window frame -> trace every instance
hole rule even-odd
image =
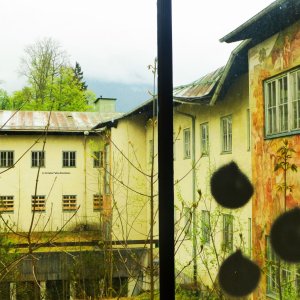
[[[0,168],[9,168],[14,166],[14,151],[12,150],[1,150],[0,153]],[[3,160],[2,158],[2,155],[5,154],[6,154],[6,156]],[[10,158],[9,159],[8,154],[12,154],[12,158]],[[5,164],[2,164],[3,161],[5,161]]]
[[[187,128],[183,129],[183,158],[186,159],[190,159],[191,157],[191,132],[190,128]],[[186,133],[188,133],[189,138],[187,139]]]
[[[65,168],[76,168],[76,153],[78,152],[74,151],[62,151],[62,167]],[[74,153],[74,158],[71,158],[70,155],[72,153]],[[68,157],[66,158],[64,158],[64,154],[68,154]],[[71,164],[72,161],[74,161],[74,165]],[[69,162],[66,164],[65,166],[65,162]]]
[[[103,195],[99,193],[95,193],[97,194],[93,194],[93,211],[103,211],[103,206],[104,202],[103,199]]]
[[[101,150],[97,151],[93,151],[93,168],[102,168],[103,166],[103,151],[99,151]]]
[[[205,122],[200,124],[200,151],[202,156],[208,156],[209,154],[209,122]],[[203,136],[203,129],[206,128],[205,131],[205,136]]]
[[[232,142],[233,144],[232,135],[232,114],[221,117],[220,122],[221,130],[221,154],[228,154],[232,153]],[[224,132],[224,122],[226,122],[226,132]]]
[[[234,220],[234,216],[231,214],[225,214],[224,212],[223,217],[223,221],[222,240],[222,246],[223,250],[232,252],[233,250],[233,240]],[[231,230],[230,228],[231,226]]]
[[[206,210],[202,210],[201,213],[201,243],[205,245],[206,244],[210,244],[211,234],[211,223],[210,217],[211,219],[210,211]]]
[[[31,167],[34,168],[44,168],[45,166],[45,151],[31,151]],[[36,161],[36,165],[33,164],[34,159],[33,157],[34,154],[38,154],[38,158],[35,159]],[[40,163],[42,160],[42,164]],[[39,156],[43,155],[42,156],[42,157]]]
[[[76,211],[78,207],[77,204],[77,195],[72,194],[68,194],[66,195],[62,195],[62,210],[65,211]]]
[[[32,195],[31,198],[31,211],[34,212],[45,212],[46,210],[46,196],[44,195]]]
[[[0,198],[0,213],[13,213],[14,211],[14,196],[12,195],[1,195]]]
[[[297,67],[267,79],[263,81],[264,93],[264,133],[266,139],[299,134],[300,130],[300,68]],[[283,97],[280,97],[280,81],[284,78],[286,78],[286,103],[279,100]],[[284,115],[287,128],[281,128],[283,122],[281,115],[286,109],[286,115]],[[273,107],[269,106],[270,102],[273,102]],[[272,93],[269,87],[273,85]],[[275,101],[270,100],[270,97],[275,98]],[[273,124],[271,129],[270,122]],[[270,112],[272,108],[272,117]]]

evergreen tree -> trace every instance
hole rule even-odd
[[[88,86],[84,80],[83,82],[83,70],[82,72],[81,67],[79,63],[77,62],[76,62],[74,70],[74,75],[76,79],[80,85],[81,86],[81,90],[86,91]]]

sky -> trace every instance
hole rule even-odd
[[[79,62],[86,79],[102,81],[126,84],[152,84],[153,80],[152,73],[148,70],[147,66],[153,63],[156,53],[156,0],[6,0],[0,0],[1,22],[0,45],[0,88],[5,89],[10,93],[21,88],[26,84],[25,79],[19,76],[18,71],[21,58],[24,54],[24,48],[45,37],[50,37],[57,41],[68,54],[71,63]],[[270,4],[273,0],[172,0],[173,34],[173,80],[175,86],[189,83],[214,70],[226,64],[231,52],[239,43],[232,44],[220,43],[218,40],[233,30]]]

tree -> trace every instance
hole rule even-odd
[[[83,70],[82,72],[81,67],[79,63],[77,62],[76,62],[74,70],[74,74],[75,78],[77,81],[80,86],[81,84],[81,89],[82,91],[86,91],[88,86],[84,80],[83,82]]]
[[[12,109],[46,110],[79,111],[86,111],[88,108],[87,99],[96,99],[95,94],[87,90],[87,86],[83,80],[83,73],[78,62],[76,62],[75,70],[69,63],[67,53],[61,49],[59,43],[51,38],[44,38],[25,48],[25,54],[21,61],[20,74],[26,77],[28,85],[20,91],[13,92],[12,101]]]
[[[10,107],[10,99],[7,93],[4,89],[0,89],[0,109],[2,110],[9,109]]]

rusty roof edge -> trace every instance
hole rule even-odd
[[[238,53],[251,42],[251,39],[250,39],[242,41],[233,51],[232,51],[228,60],[226,64],[223,72],[215,90],[213,95],[209,104],[211,106],[213,106],[217,100],[222,89],[224,83],[232,66],[235,59]]]
[[[249,19],[241,25],[226,35],[220,39],[218,40],[221,42],[231,43],[230,39],[231,39],[236,35],[240,33],[248,27],[252,25],[258,20],[261,18],[262,18],[267,14],[269,13],[278,6],[279,6],[286,2],[286,0],[276,0],[265,8]]]

